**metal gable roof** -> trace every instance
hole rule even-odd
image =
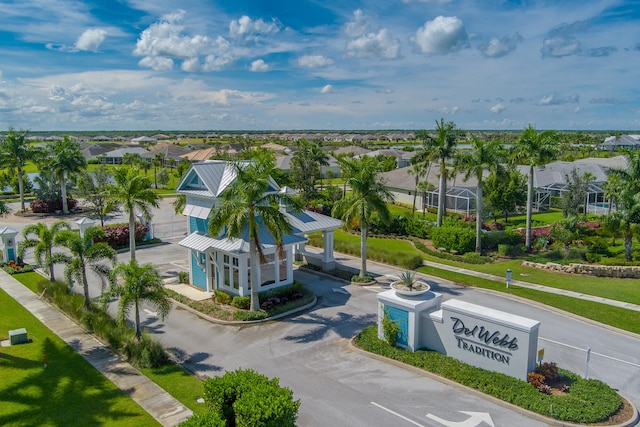
[[[342,221],[335,218],[318,213],[306,210],[297,213],[289,211],[284,212],[285,215],[288,221],[297,232],[306,233],[317,231],[334,229],[342,226]]]
[[[213,249],[219,251],[230,253],[249,253],[249,234],[247,228],[241,238],[228,238],[224,237],[217,239],[212,238],[209,236],[200,232],[194,232],[179,242],[178,245],[201,252],[206,252]],[[263,249],[272,248],[276,246],[275,238],[264,227],[260,227],[258,233],[259,240]],[[293,235],[283,235],[283,245],[287,246],[308,241],[305,237]]]

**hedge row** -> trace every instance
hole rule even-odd
[[[530,411],[564,421],[579,423],[597,423],[607,419],[618,411],[622,404],[621,399],[615,390],[598,380],[586,380],[571,372],[560,369],[558,373],[568,379],[571,384],[569,394],[562,396],[545,394],[540,392],[529,383],[507,375],[472,366],[455,359],[430,350],[418,350],[414,352],[391,346],[377,337],[377,326],[373,325],[364,329],[356,338],[356,343],[364,350],[412,365],[444,377]]]

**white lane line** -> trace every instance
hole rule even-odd
[[[400,414],[381,405],[374,402],[369,402],[373,405],[381,409],[398,417],[406,421],[411,423],[416,426],[421,427],[425,427],[425,426],[414,421]]]
[[[639,364],[621,359],[591,351],[591,356],[597,356],[635,367],[640,368],[640,364]],[[539,340],[549,342],[557,345],[562,346],[581,351],[582,352],[586,352],[587,349],[574,346],[560,342],[540,337],[539,336]]]

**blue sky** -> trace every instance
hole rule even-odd
[[[1,0],[0,9],[0,129],[11,127],[35,130],[129,130],[432,129],[437,118],[454,121],[461,129],[523,129],[530,123],[539,129],[592,130],[640,130],[640,1],[584,0],[551,1],[525,0],[343,0],[339,1],[301,0],[117,0],[111,1]]]

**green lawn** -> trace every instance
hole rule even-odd
[[[159,424],[137,404],[94,368],[77,353],[4,292],[0,290],[0,304],[2,311],[0,318],[0,339],[8,339],[7,330],[25,327],[32,342],[0,349],[0,426],[79,426],[83,425],[122,426],[154,426]],[[47,356],[48,366],[44,369],[43,356]]]

